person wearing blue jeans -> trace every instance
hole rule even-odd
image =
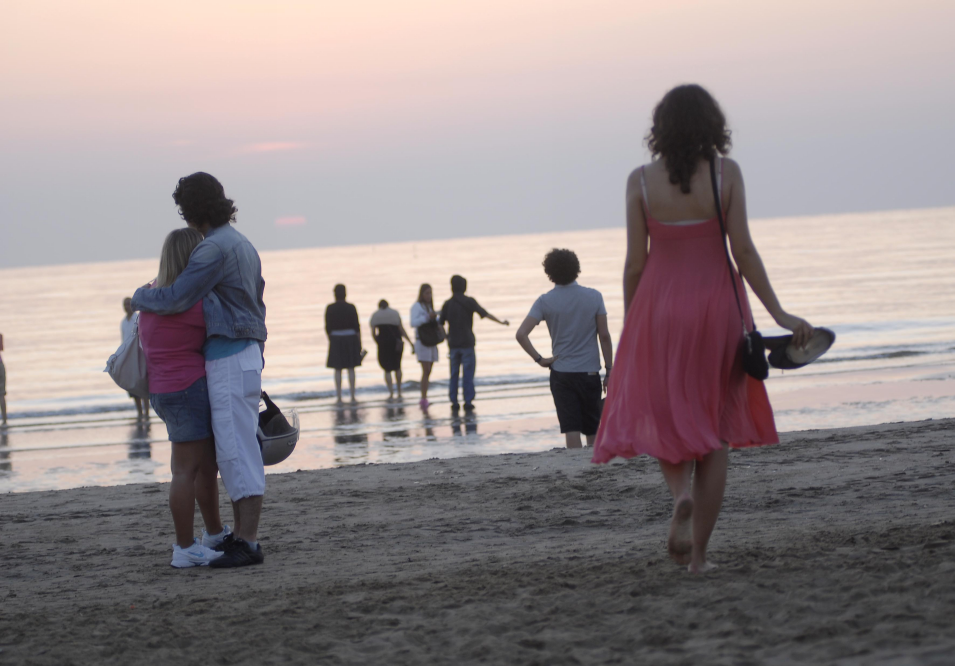
[[[466,409],[472,409],[475,395],[474,378],[476,363],[476,355],[473,347],[471,348],[453,348],[449,349],[450,367],[449,395],[453,408],[458,408],[457,398],[460,372],[463,366],[463,396]]]
[[[460,408],[458,401],[459,378],[463,367],[463,388],[464,406],[466,411],[473,411],[473,401],[475,396],[474,377],[476,364],[475,341],[473,330],[473,314],[477,314],[482,318],[487,318],[502,325],[509,326],[509,321],[499,319],[482,308],[475,299],[465,295],[467,281],[461,275],[454,275],[451,279],[452,298],[446,301],[441,310],[439,321],[442,326],[447,322],[450,366],[449,397],[453,411]]]

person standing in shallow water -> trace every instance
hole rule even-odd
[[[402,379],[401,360],[404,348],[402,338],[407,339],[410,344],[414,344],[403,327],[400,315],[397,311],[391,308],[386,300],[382,299],[379,303],[379,308],[372,316],[370,320],[370,326],[373,338],[378,346],[378,358],[379,364],[384,372],[384,377],[389,393],[389,401],[394,400],[394,391],[392,378],[394,372],[398,400],[402,400]]]
[[[416,332],[414,347],[416,357],[422,367],[422,376],[420,382],[420,396],[419,406],[423,409],[427,409],[430,404],[427,397],[433,365],[438,359],[438,345],[428,346],[421,341],[420,327],[437,321],[438,316],[433,307],[433,294],[431,284],[424,283],[419,286],[418,300],[414,303],[410,311],[410,324]]]
[[[133,310],[131,297],[126,297],[123,301],[123,305],[125,316],[121,321],[121,341],[124,341],[131,335],[140,315]],[[137,420],[149,420],[149,401],[128,393],[129,397],[133,399],[137,414]]]
[[[699,85],[684,85],[669,91],[655,108],[647,142],[654,161],[631,172],[626,189],[627,251],[624,275],[625,321],[593,456],[595,463],[647,454],[656,458],[675,502],[668,540],[669,556],[696,574],[711,569],[706,549],[721,508],[727,471],[728,447],[760,446],[779,442],[764,383],[746,375],[742,363],[743,332],[717,214],[710,169],[712,160],[718,177],[717,189],[732,253],[740,272],[731,271],[739,292],[747,331],[754,326],[741,275],[748,283],[778,325],[793,332],[793,344],[804,345],[814,330],[808,322],[785,311],[779,303],[749,232],[743,178],[738,164],[722,157],[730,150],[730,134],[718,103]]]
[[[325,316],[325,326],[329,341],[329,349],[326,367],[334,369],[334,377],[337,399],[337,404],[342,404],[342,371],[347,370],[351,402],[353,404],[357,403],[355,392],[355,367],[361,364],[362,359],[359,320],[357,310],[354,305],[346,302],[346,290],[345,285],[339,284],[334,287],[335,302],[327,306]]]
[[[474,377],[476,368],[475,341],[473,330],[473,314],[477,314],[482,318],[486,318],[508,327],[509,321],[499,319],[482,308],[475,299],[465,295],[467,280],[458,274],[450,278],[452,297],[444,303],[439,318],[440,325],[448,324],[448,338],[450,366],[449,397],[453,411],[459,410],[458,393],[459,375],[463,375],[463,389],[464,407],[467,412],[473,410],[473,401],[475,397]]]
[[[6,396],[6,372],[2,357],[0,357],[0,420],[0,426],[6,428],[7,424],[7,408],[5,396]],[[3,337],[0,333],[0,352],[3,352]]]

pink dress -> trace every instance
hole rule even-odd
[[[644,454],[673,463],[698,459],[720,448],[723,441],[736,448],[778,443],[772,409],[763,383],[745,373],[740,355],[743,330],[730,278],[718,218],[688,224],[660,223],[646,210],[650,247],[646,264],[627,315],[618,348],[592,461],[601,464],[617,456],[628,458]],[[752,330],[752,316],[742,281],[734,268],[733,275],[739,291],[748,329]]]

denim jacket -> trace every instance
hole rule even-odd
[[[172,285],[161,288],[138,288],[132,302],[133,309],[164,315],[182,313],[202,299],[207,338],[216,335],[232,338],[250,338],[264,342],[268,336],[265,321],[266,308],[263,300],[264,284],[259,256],[250,242],[229,224],[210,230],[204,239],[194,250],[185,269]]]

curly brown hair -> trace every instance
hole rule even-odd
[[[179,180],[173,195],[174,200],[179,208],[179,214],[187,223],[202,228],[206,223],[213,229],[235,221],[237,210],[233,205],[233,201],[225,196],[223,187],[215,177],[203,172],[196,172]]]
[[[663,156],[671,184],[678,185],[683,193],[690,193],[690,181],[700,159],[713,160],[717,154],[727,154],[731,147],[731,131],[727,129],[725,117],[716,100],[701,86],[694,84],[677,86],[667,93],[655,107],[652,118],[653,124],[645,139],[652,156]]]
[[[553,248],[545,257],[542,263],[545,273],[551,281],[558,285],[566,285],[570,284],[576,280],[580,272],[580,264],[577,256],[572,250]]]

